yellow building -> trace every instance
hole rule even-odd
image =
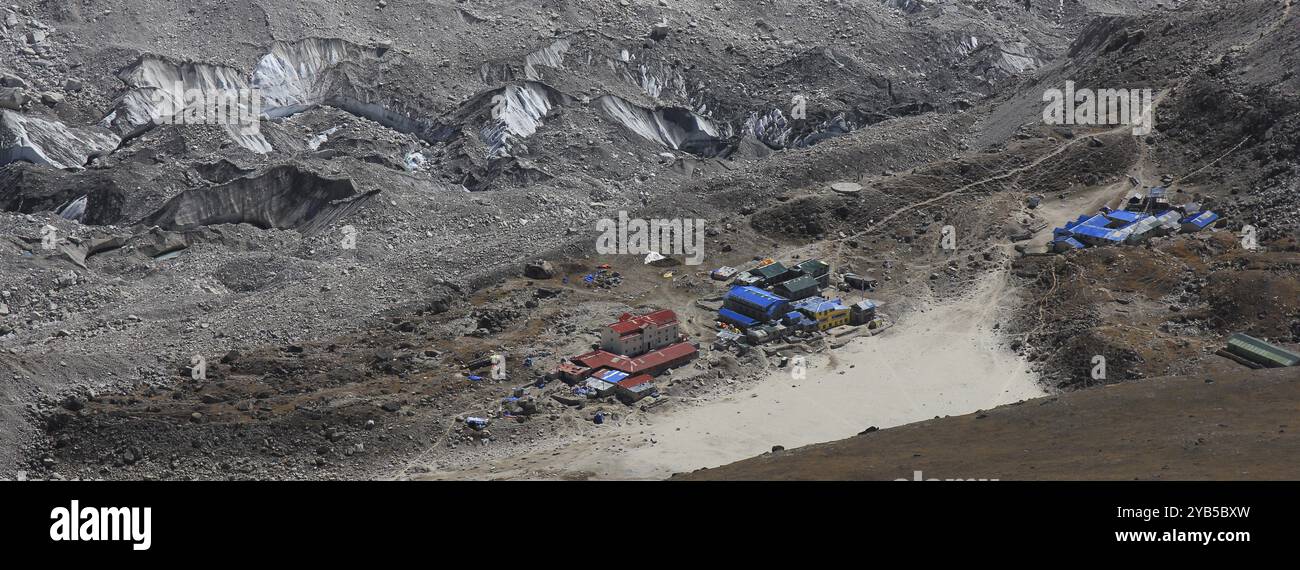
[[[817,321],[819,331],[824,331],[839,326],[849,324],[850,318],[850,308],[845,306],[837,299],[818,303],[807,308],[807,313]]]

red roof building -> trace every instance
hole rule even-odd
[[[679,323],[675,312],[665,309],[642,315],[623,314],[618,321],[606,326],[601,333],[600,349],[617,355],[634,356],[680,341]]]
[[[631,362],[627,359],[619,356],[602,350],[596,350],[572,358],[571,360],[575,363],[591,370],[602,368],[602,367],[609,368],[622,369],[614,366],[615,362]]]
[[[698,351],[694,345],[686,342],[680,342],[635,358],[624,357],[602,350],[593,351],[573,358],[573,362],[591,370],[602,368],[608,368],[625,372],[631,375],[642,375],[655,376],[670,368],[682,365],[692,360],[698,355]]]

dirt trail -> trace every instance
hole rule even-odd
[[[420,478],[539,478],[660,479],[674,473],[721,465],[767,452],[775,445],[794,447],[851,436],[869,427],[890,427],[946,415],[957,415],[1045,394],[1023,360],[999,345],[991,327],[998,310],[1013,299],[1003,271],[988,273],[971,294],[961,299],[931,299],[924,308],[905,315],[895,327],[878,336],[859,339],[836,351],[811,357],[806,379],[794,379],[787,369],[775,370],[757,385],[709,402],[678,402],[678,408],[651,414],[634,412],[620,422],[549,446],[466,470],[431,473]]]

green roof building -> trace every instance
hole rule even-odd
[[[781,283],[774,288],[774,292],[778,295],[792,301],[798,300],[818,295],[821,291],[822,287],[815,277],[804,275]]]
[[[1242,333],[1235,333],[1229,336],[1227,344],[1227,351],[1239,357],[1269,368],[1296,366],[1300,362],[1300,354],[1284,349]]]
[[[794,269],[803,275],[815,278],[822,287],[829,287],[830,267],[827,263],[817,259],[811,259],[795,265]]]
[[[779,262],[775,262],[764,266],[749,270],[741,274],[738,278],[738,282],[744,285],[765,286],[779,283],[797,274]]]

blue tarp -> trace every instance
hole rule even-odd
[[[599,379],[603,380],[612,384],[616,383],[625,379],[629,376],[628,373],[612,369],[599,372],[595,376]]]

